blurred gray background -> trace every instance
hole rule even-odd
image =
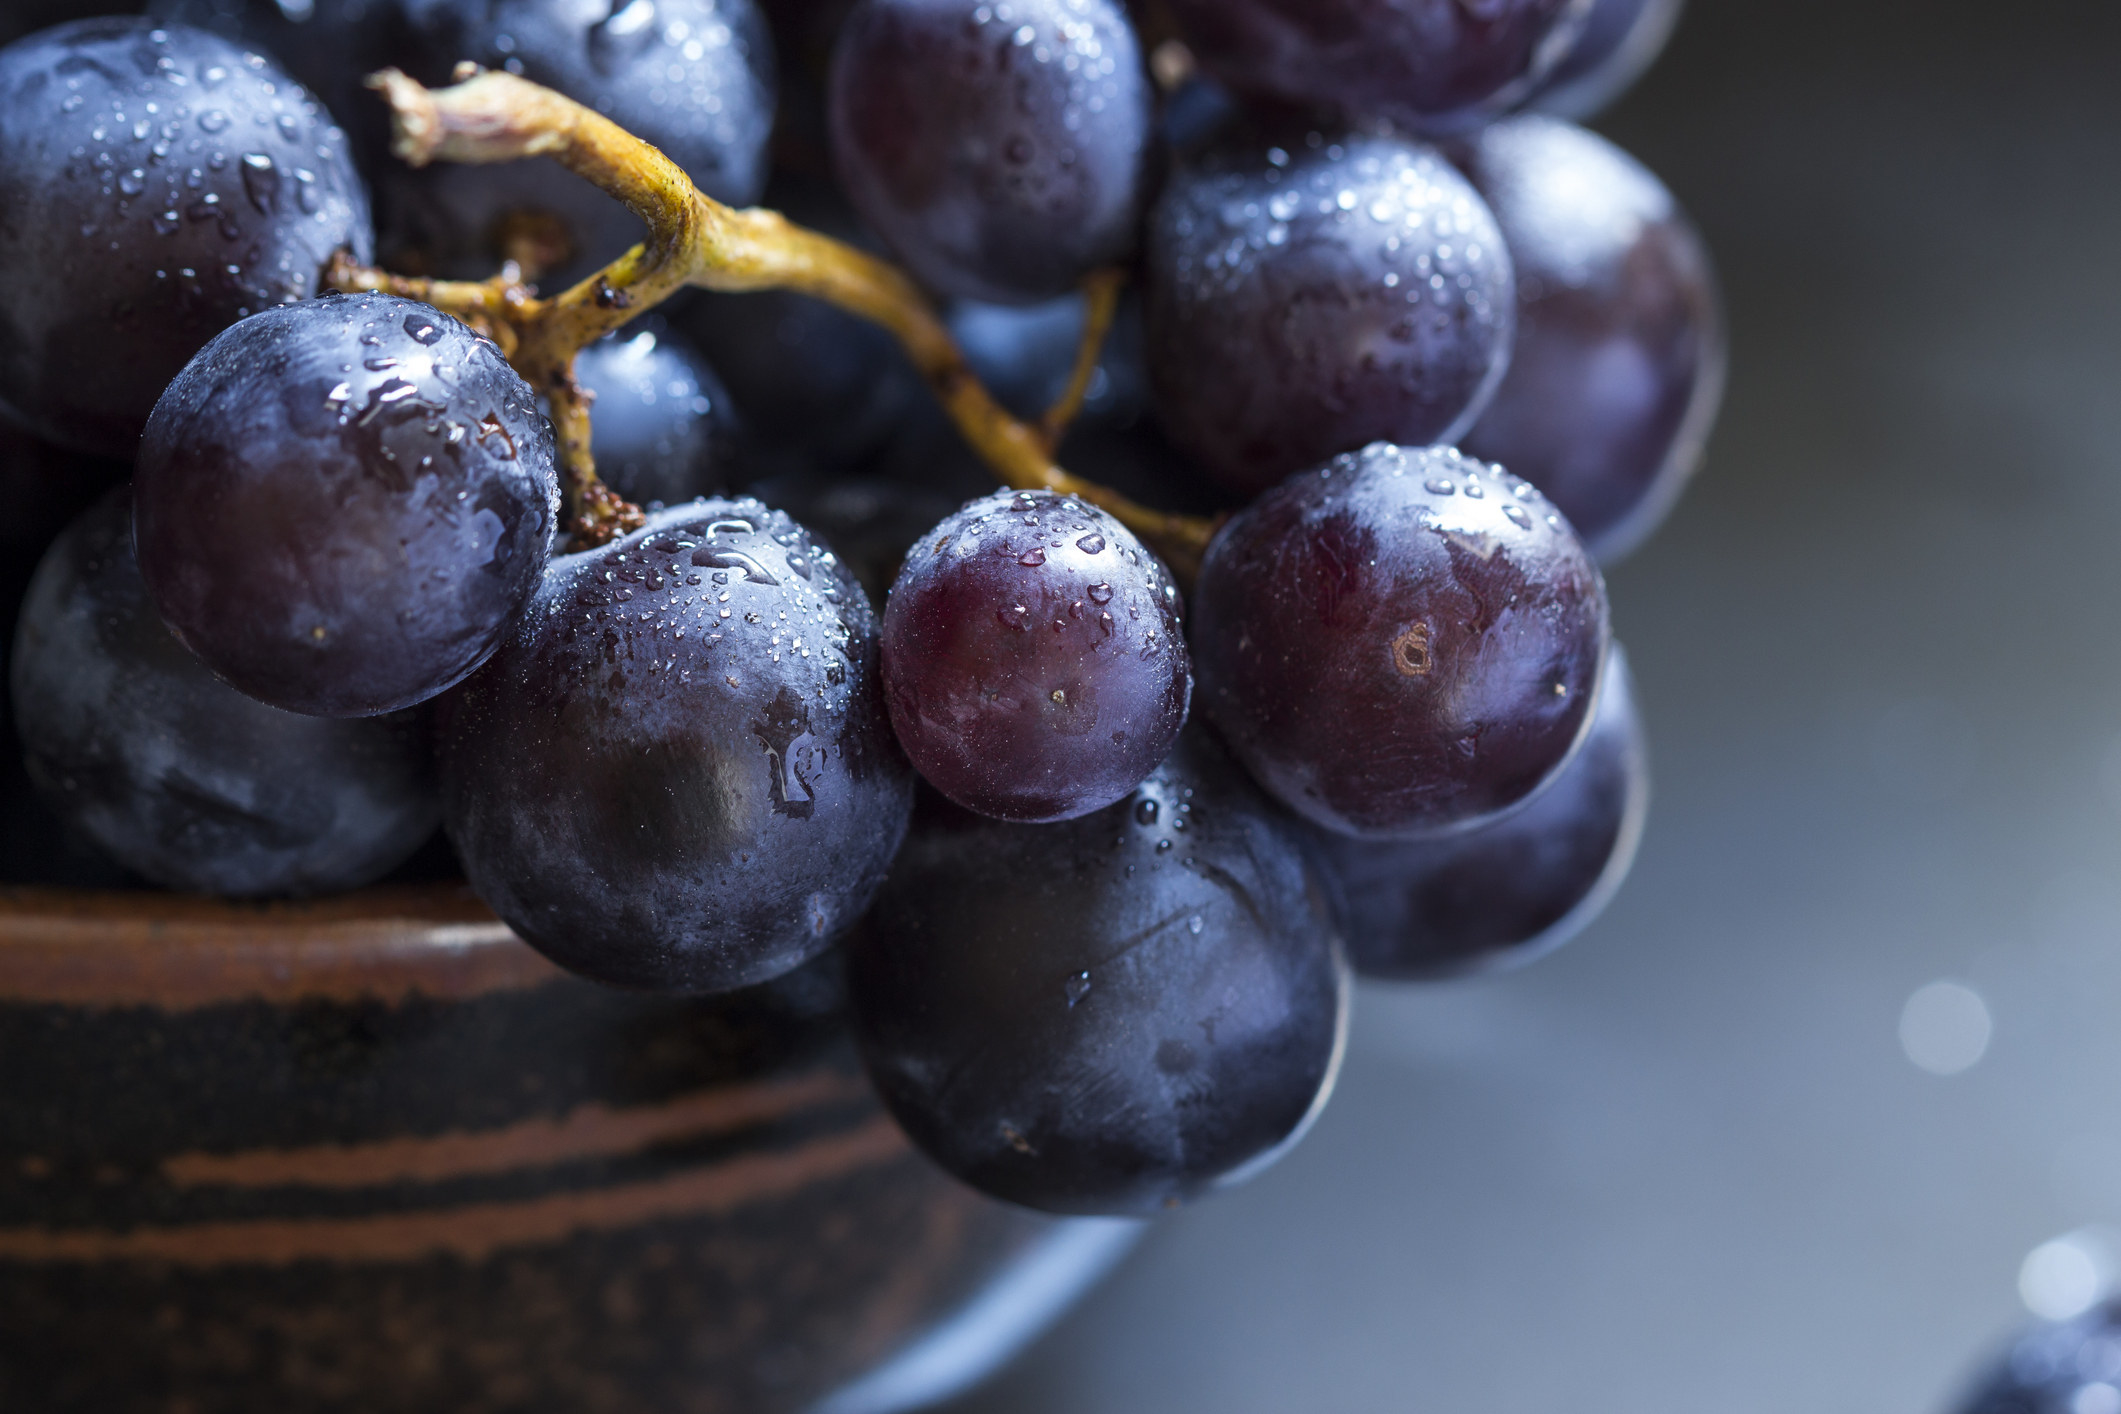
[[[2027,1260],[2044,1242],[2121,1218],[2121,563],[2121,275],[2121,6],[2054,0],[1695,0],[1662,64],[1597,125],[1663,175],[1705,230],[1722,266],[1735,336],[1731,391],[1706,470],[1662,536],[1611,576],[1617,631],[1630,648],[1649,714],[1658,796],[1636,873],[1606,917],[1566,951],[1518,976],[1439,988],[1364,990],[1340,1094],[1307,1144],[1252,1187],[1167,1220],[1079,1311],[953,1414],[1419,1410],[1451,1414],[1940,1414],[2033,1304],[2068,1310],[2098,1273],[2097,1232]]]

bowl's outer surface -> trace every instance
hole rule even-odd
[[[154,895],[71,894],[0,891],[0,1410],[214,1414],[218,1411],[654,1411],[672,1414],[796,1410],[895,1352],[1007,1273],[1052,1225],[961,1189],[912,1152],[873,1099],[836,1019],[836,971],[825,966],[730,1000],[692,1001],[611,991],[559,974],[457,890],[374,893],[314,904],[246,907]]]

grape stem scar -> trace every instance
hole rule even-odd
[[[342,292],[382,291],[434,305],[487,335],[550,404],[567,501],[567,523],[577,545],[597,545],[642,525],[642,513],[599,481],[590,449],[590,396],[573,377],[574,354],[690,285],[727,293],[787,289],[817,297],[884,327],[896,336],[966,440],[1006,486],[1073,495],[1110,512],[1158,551],[1189,582],[1219,522],[1152,510],[1054,464],[1054,447],[1084,401],[1122,283],[1118,272],[1099,272],[1086,281],[1087,313],[1083,344],[1066,393],[1034,427],[1009,415],[983,386],[923,294],[901,271],[883,260],[790,222],[771,209],[733,209],[702,194],[673,160],[610,120],[549,89],[510,74],[463,65],[452,87],[433,91],[394,69],[370,78],[393,110],[393,153],[416,168],[437,160],[483,165],[545,155],[614,196],[647,225],[648,238],[595,275],[551,298],[537,298],[514,261],[487,281],[463,282],[404,277],[360,265],[341,253],[326,270],[326,283]]]

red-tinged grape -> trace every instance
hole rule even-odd
[[[164,628],[134,562],[130,495],[121,487],[67,529],[46,555],[24,605],[11,663],[11,702],[30,773],[51,808],[125,866],[168,888],[233,896],[312,894],[356,888],[384,876],[433,834],[439,817],[423,715],[413,714],[346,720],[299,716],[256,702],[215,677]]]
[[[1455,131],[1476,126],[1520,101],[1577,41],[1592,0],[1244,0],[1168,0],[1196,56],[1211,74],[1247,94],[1291,104],[1324,106],[1356,117],[1380,117],[1418,130]]]
[[[1452,441],[1474,422],[1507,369],[1516,300],[1509,255],[1492,215],[1462,175],[1429,146],[1392,136],[1311,133],[1280,144],[1241,134],[1188,160],[1174,173],[1151,218],[1146,272],[1149,363],[1160,413],[1175,442],[1235,489],[1257,493],[1297,470],[1380,439],[1413,446]]]
[[[1330,1094],[1346,1025],[1349,977],[1324,903],[1288,821],[1198,727],[1129,798],[1063,825],[1015,825],[969,815],[930,795],[869,921],[849,939],[849,989],[858,1040],[879,1093],[915,1143],[961,1180],[1004,1200],[1062,1213],[1152,1214],[1250,1176],[1292,1146]]]
[[[1559,948],[1596,917],[1625,880],[1647,817],[1649,786],[1645,738],[1624,656],[1616,643],[1609,655],[1590,727],[1582,745],[1561,771],[1522,808],[1496,821],[1427,841],[1366,841],[1312,828],[1309,839],[1314,861],[1331,887],[1350,961],[1362,976],[1394,979],[1432,979],[1520,966]]]
[[[313,295],[324,262],[342,246],[365,258],[372,249],[367,200],[339,131],[306,92],[275,64],[203,30],[118,18],[79,21],[33,35],[0,50],[0,406],[40,435],[79,450],[129,459],[161,391],[209,339],[247,315]]]
[[[1177,589],[1164,565],[1112,516],[1077,500],[1051,493],[1002,491],[967,505],[914,544],[891,590],[882,620],[882,674],[892,725],[916,769],[947,798],[982,814],[1017,822],[1066,820],[1104,807],[1129,794],[1169,751],[1186,719],[1192,683]]]
[[[440,751],[446,825],[474,889],[518,933],[563,966],[609,984],[687,992],[720,992],[769,980],[818,955],[867,908],[906,832],[914,780],[890,735],[877,685],[875,620],[863,592],[836,558],[785,516],[749,499],[694,501],[654,514],[645,529],[595,550],[556,558],[508,643],[446,703]]]
[[[1726,359],[1725,334],[1715,276],[1704,244],[1663,184],[1625,153],[1593,133],[1553,119],[1530,115],[1494,125],[1454,153],[1495,214],[1518,270],[1517,338],[1512,363],[1493,401],[1460,443],[1468,453],[1497,462],[1537,485],[1560,508],[1595,555],[1608,565],[1629,552],[1661,524],[1699,463],[1720,404]]]
[[[722,492],[741,477],[745,461],[744,436],[732,401],[712,368],[686,341],[656,319],[582,348],[575,361],[575,378],[594,398],[592,452],[599,477],[616,495],[655,508]]]
[[[1126,255],[1137,221],[1151,121],[1152,91],[1131,24],[1115,0],[861,0],[840,30],[831,78],[830,123],[841,181],[857,209],[920,280],[942,294],[1009,303],[1029,302],[1062,294],[1091,269]]]
[[[1529,100],[1530,106],[1575,121],[1586,121],[1620,96],[1655,62],[1669,40],[1684,7],[1685,0],[1595,0],[1583,32],[1566,56],[1541,79]]]
[[[1412,449],[1376,444],[1291,478],[1238,514],[1210,545],[1195,591],[1192,642],[1204,711],[1267,791],[1316,824],[1355,837],[1405,837],[1465,828],[1523,804],[1569,760],[1587,728],[1607,644],[1607,606],[1599,570],[1566,524],[1528,483],[1448,448]]]
[[[150,421],[135,476],[136,535],[141,570],[166,621],[208,666],[244,692],[286,710],[329,716],[372,715],[425,701],[464,678],[494,650],[538,582],[554,539],[559,502],[552,434],[531,390],[491,343],[426,305],[378,294],[328,297],[255,315],[216,338],[171,384]]]

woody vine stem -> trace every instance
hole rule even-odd
[[[547,397],[557,438],[569,529],[578,545],[596,545],[642,524],[642,513],[598,480],[590,450],[590,397],[574,379],[576,352],[690,284],[727,293],[787,288],[820,298],[883,326],[895,335],[968,442],[1006,486],[1070,494],[1111,512],[1190,580],[1217,522],[1155,511],[1059,468],[1053,447],[1080,406],[1117,298],[1120,276],[1102,271],[1085,283],[1090,315],[1069,391],[1035,427],[1010,416],[983,387],[922,293],[893,265],[761,209],[736,210],[707,197],[662,152],[591,110],[526,79],[465,65],[450,88],[430,90],[394,69],[370,79],[393,108],[394,154],[416,167],[432,162],[493,163],[548,156],[618,199],[647,224],[648,239],[581,284],[547,299],[536,297],[513,262],[486,282],[461,282],[402,277],[336,257],[325,281],[342,292],[382,291],[430,303],[488,335],[523,376]]]

